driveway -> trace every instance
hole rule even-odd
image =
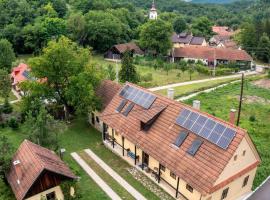
[[[270,177],[268,177],[264,183],[254,191],[252,195],[245,200],[269,200],[270,198]]]

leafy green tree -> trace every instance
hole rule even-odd
[[[120,81],[124,83],[124,82],[129,81],[127,82],[137,83],[139,78],[138,73],[137,75],[136,67],[133,63],[133,59],[130,51],[126,51],[123,56],[122,60],[122,64],[121,69],[119,73],[119,77]]]
[[[192,24],[192,33],[197,36],[201,36],[205,37],[209,39],[213,34],[212,31],[212,27],[213,23],[206,17],[201,17],[196,19],[195,19]]]
[[[239,36],[240,43],[244,49],[245,49],[249,52],[252,52],[252,48],[253,49],[256,47],[257,43],[256,39],[257,37],[255,27],[252,23],[244,23],[241,28],[241,33],[240,31],[238,38]]]
[[[141,26],[140,29],[139,40],[140,46],[145,49],[150,53],[160,55],[167,55],[169,50],[172,46],[171,40],[171,36],[173,31],[172,25],[161,20],[151,20]]]
[[[1,39],[0,42],[0,69],[5,69],[9,71],[10,71],[12,66],[12,62],[15,61],[15,56],[14,49],[13,51],[12,45],[9,41],[5,39]]]
[[[11,81],[9,75],[7,71],[3,69],[0,69],[0,80],[1,78],[0,85],[0,97],[5,98],[3,99],[8,99],[11,89]]]
[[[116,73],[114,69],[113,65],[109,64],[107,67],[107,78],[113,81],[114,80],[116,79]]]
[[[7,137],[5,136],[0,136],[0,178],[3,179],[5,178],[5,174],[7,173],[10,167],[10,165],[12,158],[14,150],[14,149],[11,143],[9,142]]]
[[[87,25],[87,38],[88,44],[94,48],[96,50],[103,52],[109,49],[112,45],[123,42],[123,41],[127,41],[129,40],[128,33],[128,27],[127,27],[116,17],[109,13],[102,11],[91,11],[85,15],[85,17]]]
[[[34,94],[44,99],[56,101],[56,104],[64,106],[64,110],[68,119],[70,107],[74,107],[77,112],[87,112],[93,109],[96,109],[98,100],[94,93],[95,88],[99,85],[102,74],[98,69],[88,65],[90,58],[90,53],[89,49],[79,47],[78,45],[67,38],[63,36],[56,41],[49,42],[47,47],[43,49],[42,55],[29,60],[32,71],[34,77],[45,81],[29,83],[25,87],[31,92],[27,92],[30,96]]]
[[[101,0],[103,1],[97,0],[93,0],[92,9],[95,10],[105,10],[109,8],[111,8],[111,6],[112,6],[110,1],[108,0]]]
[[[42,106],[37,116],[33,117],[32,113],[28,113],[26,120],[24,124],[24,129],[29,135],[29,139],[34,143],[41,145],[41,146],[55,150],[58,150],[59,146],[58,135],[60,132],[64,130],[64,127],[63,123],[53,119],[54,118],[50,115],[48,113],[44,106]]]
[[[88,35],[87,30],[86,22],[85,18],[82,14],[78,13],[74,14],[72,14],[68,19],[67,23],[67,27],[70,38],[76,41],[80,44],[82,45],[86,43],[87,35]]]
[[[173,23],[173,27],[175,32],[178,33],[180,33],[188,29],[188,26],[186,22],[183,17],[179,17],[175,19]]]
[[[265,62],[269,62],[270,60],[270,40],[266,33],[264,33],[261,37],[258,44],[258,51],[256,53],[257,58]]]

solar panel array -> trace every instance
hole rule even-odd
[[[215,144],[220,147],[224,149],[227,149],[230,144],[235,136],[236,132],[236,131],[218,122],[198,113],[191,111],[187,109],[183,109],[181,113],[179,115],[176,120],[176,124],[183,127],[200,136]]]
[[[30,80],[31,78],[30,73],[29,72],[25,70],[22,74],[24,77]]]
[[[124,98],[129,100],[140,106],[141,106],[146,109],[149,109],[153,103],[156,99],[156,96],[152,94],[143,91],[143,90],[127,85],[121,90],[120,95],[121,96]]]
[[[195,139],[192,143],[190,147],[187,151],[190,155],[194,156],[199,149],[203,142],[203,141],[197,138],[198,139]]]
[[[131,111],[135,104],[134,103],[130,103],[122,114],[125,116],[128,116],[129,112]]]

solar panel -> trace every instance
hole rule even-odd
[[[128,116],[128,115],[134,106],[135,104],[134,103],[130,103],[127,107],[125,111],[122,113],[124,116]]]
[[[236,131],[218,122],[196,112],[191,111],[187,109],[183,109],[179,115],[176,120],[176,124],[185,128],[215,144],[220,147],[224,149],[227,149],[229,145],[235,136],[236,132]]]
[[[116,109],[117,112],[121,112],[121,111],[127,103],[127,100],[125,99],[123,99],[120,103],[118,107]]]
[[[198,139],[195,139],[192,143],[190,147],[187,151],[190,155],[194,156],[200,147],[202,145],[203,141],[197,138]]]
[[[184,131],[181,131],[176,139],[176,140],[174,144],[175,146],[180,147],[188,135],[188,133]]]
[[[124,98],[129,100],[140,106],[141,106],[146,109],[149,109],[153,103],[156,99],[156,96],[152,94],[143,91],[143,90],[127,85],[121,90],[122,91],[118,94]]]

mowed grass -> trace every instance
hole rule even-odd
[[[153,78],[153,80],[149,82],[142,82],[138,84],[147,87],[151,87],[165,85],[173,83],[180,82],[190,81],[190,76],[188,72],[186,70],[183,74],[182,71],[178,69],[173,69],[168,72],[168,75],[165,70],[161,69],[159,69],[155,70],[153,67],[140,65],[136,65],[137,70],[140,75],[145,75],[151,73]],[[116,63],[109,61],[104,60],[103,56],[95,54],[92,57],[93,64],[94,63],[99,64],[105,68],[110,64],[116,68]],[[197,72],[196,72],[192,74],[192,80],[196,80],[208,78],[211,76],[204,75]],[[121,63],[117,63],[119,71],[121,67]],[[180,73],[180,78],[176,75]]]
[[[229,78],[231,79],[213,80],[201,83],[199,83],[188,85],[176,87],[174,87],[175,93],[174,98],[175,96],[175,100],[176,99],[182,96],[188,95],[191,93],[197,92],[203,90],[218,86],[219,85],[231,82],[240,79],[238,78]],[[167,94],[167,89],[163,90],[156,91],[156,93],[166,96]]]
[[[96,200],[103,199],[105,200],[110,199],[100,187],[93,181],[73,159],[69,153],[75,152],[79,152],[85,149],[90,148],[102,159],[118,173],[128,182],[143,195],[148,199],[155,200],[159,199],[156,195],[146,188],[129,173],[126,169],[130,167],[130,165],[119,157],[113,153],[103,145],[101,133],[94,129],[90,127],[85,119],[80,118],[73,121],[64,132],[59,135],[60,148],[65,148],[66,150],[64,157],[65,162],[67,163],[75,174],[81,178],[78,184],[82,195],[82,199],[87,200]],[[9,138],[13,145],[16,150],[22,141],[28,137],[24,132],[28,132],[20,129],[15,131],[8,128],[0,129],[0,136],[4,135]],[[0,181],[0,200],[14,200],[15,198],[9,188],[4,183]]]
[[[270,150],[270,136],[269,132],[270,128],[270,103],[262,103],[258,102],[248,103],[245,100],[242,107],[240,126],[247,130],[258,150],[262,160],[262,162],[258,169],[256,177],[254,183],[254,188],[260,185],[270,174],[270,158],[269,154]],[[229,120],[229,113],[231,108],[238,108],[239,103],[238,99],[240,92],[240,83],[229,85],[223,88],[218,89],[210,93],[204,93],[199,95],[194,98],[185,102],[191,105],[193,100],[197,99],[201,101],[201,109],[213,115],[221,118],[225,120]],[[265,99],[270,100],[270,90],[265,89],[256,87],[249,81],[244,84],[244,96],[256,96]],[[252,120],[255,118],[255,121]]]

